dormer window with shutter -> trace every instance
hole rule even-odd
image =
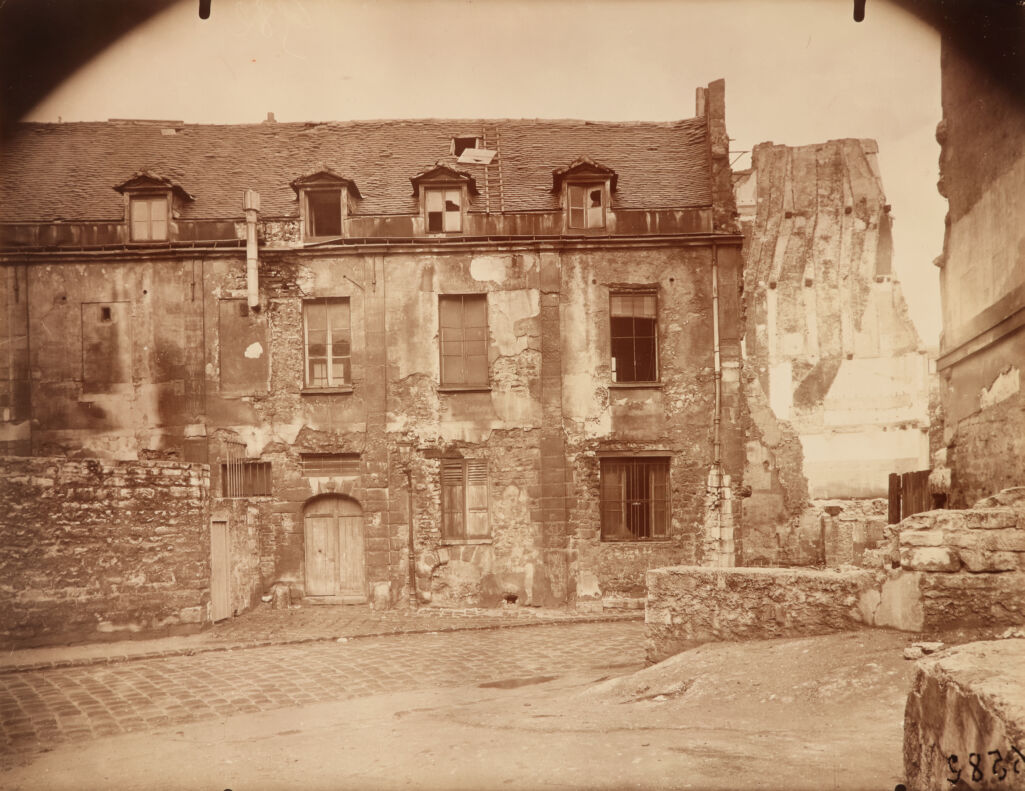
[[[615,171],[587,157],[581,157],[566,167],[553,171],[553,192],[560,195],[565,213],[565,229],[571,233],[604,232],[609,226],[609,212],[612,194],[616,189],[618,177]]]
[[[289,184],[298,196],[303,239],[306,242],[323,241],[343,237],[346,219],[349,213],[352,202],[362,197],[355,183],[335,173],[329,169],[324,168],[312,174],[298,178]]]
[[[125,206],[125,216],[128,232],[127,237],[130,242],[144,244],[170,241],[176,237],[175,219],[178,215],[178,209],[184,202],[194,200],[193,196],[170,179],[149,171],[139,171],[126,181],[113,188],[124,196]]]
[[[477,194],[476,181],[470,174],[439,164],[411,178],[414,196],[418,198],[421,208],[423,227],[426,234],[452,234],[464,232],[466,211],[469,201],[469,196]]]

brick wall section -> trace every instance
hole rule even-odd
[[[209,478],[206,466],[174,462],[106,461],[35,457],[0,457],[0,604],[4,613],[0,629],[0,647],[9,648],[87,640],[123,638],[133,634],[196,631],[206,618],[209,595],[209,532],[207,521]]]

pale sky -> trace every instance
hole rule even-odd
[[[764,141],[800,146],[843,137],[876,138],[885,191],[893,208],[895,265],[915,321],[927,345],[937,344],[940,325],[938,279],[932,260],[941,252],[945,203],[936,190],[939,149],[933,134],[940,118],[938,33],[886,0],[868,2],[865,22],[853,23],[853,0],[442,0],[359,2],[344,0],[213,0],[210,19],[198,19],[198,0],[182,0],[100,54],[36,106],[25,118],[39,121],[156,118],[198,123],[256,123],[273,111],[278,121],[349,120],[384,118],[568,118],[661,121],[694,117],[694,88],[725,77],[727,128],[737,152]]]

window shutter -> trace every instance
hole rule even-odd
[[[467,537],[474,538],[486,537],[490,535],[488,520],[488,479],[487,460],[473,459],[466,462],[466,475],[467,487],[466,491]]]
[[[441,478],[442,500],[442,536],[448,538],[460,538],[465,535],[464,524],[464,513],[465,493],[463,460],[459,459],[442,460]]]

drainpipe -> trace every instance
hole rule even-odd
[[[411,463],[406,464],[407,487],[408,537],[409,594],[410,606],[415,611],[418,607],[418,598],[416,586],[415,555],[413,510],[412,485],[412,472]]]
[[[720,347],[718,247],[713,244],[712,249],[711,283],[712,287],[714,382],[713,448],[713,465],[709,473],[708,488],[714,496],[715,510],[715,555],[714,564],[720,567],[733,565],[732,550],[728,554],[725,547],[732,546],[732,506],[729,476],[723,475],[722,464],[721,440],[722,384],[722,371]],[[725,541],[723,533],[724,529],[730,531],[730,542]]]
[[[248,298],[249,309],[259,309],[258,266],[257,223],[258,213],[260,209],[260,197],[257,191],[246,189],[243,194],[243,202],[246,219],[246,271]]]
[[[721,367],[719,321],[718,248],[713,243],[712,252],[712,285],[713,331],[714,375],[714,440],[713,447],[714,467],[717,477],[721,474],[721,380],[722,376]]]

